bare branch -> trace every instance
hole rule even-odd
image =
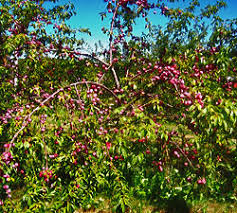
[[[111,23],[110,32],[110,36],[109,40],[110,42],[109,46],[110,60],[110,66],[108,67],[112,67],[112,74],[113,72],[113,74],[117,88],[120,88],[120,84],[115,70],[114,67],[113,68],[112,66],[113,60],[113,32],[114,24],[118,9],[120,5],[119,1],[116,6],[115,11],[114,11]]]

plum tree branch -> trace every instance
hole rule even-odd
[[[169,141],[170,143],[175,145],[179,150],[181,153],[187,160],[191,167],[195,170],[195,169],[192,163],[188,157],[184,152],[179,146],[178,144],[172,141]]]
[[[59,92],[64,91],[64,89],[71,87],[74,87],[78,85],[85,85],[89,84],[98,86],[102,88],[110,93],[115,97],[119,104],[121,103],[120,100],[115,93],[104,85],[96,82],[90,81],[81,81],[79,82],[71,83],[71,84],[59,89],[52,94],[41,102],[39,103],[41,104],[34,109],[33,109],[31,113],[26,116],[25,117],[22,123],[22,125],[20,129],[16,132],[10,142],[12,144],[16,139],[20,133],[21,132],[23,131],[29,122],[28,120],[30,119],[33,114],[37,111],[47,102],[55,97]],[[10,147],[5,150],[8,152],[9,152],[10,148]]]
[[[112,53],[112,46],[113,48],[112,41],[112,37],[113,31],[114,19],[111,24],[110,39],[110,63],[108,63],[92,54],[84,53],[78,53],[80,52],[75,53],[75,51],[67,51],[64,53],[73,53],[77,55],[84,56],[98,61],[102,64],[103,64],[108,67],[107,68],[108,70],[111,69],[115,80],[116,86],[118,88],[120,88],[120,85],[117,74],[113,66],[112,65],[113,60]],[[52,49],[49,51],[57,51],[56,49]],[[99,82],[103,79],[104,75],[103,75]]]
[[[120,3],[118,2],[114,11],[111,23],[110,32],[109,43],[110,41],[109,46],[110,62],[109,68],[111,67],[112,72],[114,77],[117,88],[120,88],[120,84],[118,78],[118,77],[114,68],[112,65],[113,61],[113,32],[114,24],[118,9],[120,5]]]

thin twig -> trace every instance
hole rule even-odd
[[[76,91],[76,92],[79,99],[80,100],[81,100],[79,92],[76,85],[74,86]]]
[[[88,58],[90,58],[96,60],[102,64],[106,65],[108,68],[109,64],[108,63],[92,54],[86,53],[81,53],[79,52],[75,53],[75,51],[66,51],[61,53],[73,53],[75,57],[78,56],[84,56]],[[56,52],[59,50],[53,49],[48,50],[51,51]]]
[[[146,72],[140,73],[132,77],[131,80],[133,80],[139,76],[146,74],[150,71],[154,70],[152,69],[148,69]]]
[[[174,84],[175,89],[180,97],[180,95],[181,95],[178,89],[176,84]]]
[[[43,138],[44,146],[44,151],[46,164],[45,165],[45,169],[48,170],[48,157],[47,146]]]
[[[188,157],[179,146],[178,144],[172,141],[169,141],[170,143],[175,145],[179,150],[182,154],[187,160],[192,168],[195,170],[195,168],[192,163],[189,159]]]
[[[100,78],[98,82],[100,83],[103,79],[105,75],[105,74],[104,72],[101,78]]]
[[[79,53],[79,55],[94,59],[107,66],[109,66],[109,64],[103,60],[93,55],[85,53]]]

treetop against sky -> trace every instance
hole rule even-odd
[[[107,28],[109,25],[109,23],[112,17],[112,13],[108,14],[107,12],[107,16],[102,22],[101,19],[100,13],[106,11],[106,2],[103,0],[95,0],[91,1],[85,0],[71,0],[70,2],[75,5],[75,10],[77,14],[70,19],[69,22],[70,26],[74,28],[89,28],[92,34],[91,36],[84,34],[80,34],[89,44],[93,46],[97,42],[100,40],[102,44],[106,44],[108,39],[106,35],[102,33],[101,29],[106,26]],[[228,19],[237,18],[237,13],[236,15],[237,7],[237,1],[233,0],[226,0],[227,7],[221,10],[220,15],[223,19]],[[152,24],[164,26],[168,21],[167,17],[162,16],[160,11],[155,9],[152,11],[150,11],[149,18]],[[169,2],[165,0],[164,3],[166,5],[170,8],[178,8],[182,9],[188,6],[188,4],[192,1],[188,0],[180,0],[173,3]],[[143,32],[149,32],[145,27],[146,23],[144,18],[139,18],[136,22],[136,24],[134,28],[134,32],[139,35]],[[200,0],[201,7],[205,6],[209,4],[214,4],[217,0]],[[58,4],[65,4],[69,2],[65,0],[59,0]],[[148,0],[149,3],[156,3],[158,0]],[[51,2],[46,6],[50,7]]]

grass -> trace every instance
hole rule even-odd
[[[223,202],[223,203],[212,200],[201,201],[196,201],[191,204],[188,205],[190,209],[189,208],[189,213],[237,213],[237,203],[233,203]],[[184,211],[180,210],[179,211],[177,207],[174,211],[170,211],[164,208],[158,206],[150,205],[148,201],[143,201],[133,200],[131,204],[131,209],[128,209],[127,212],[142,213],[185,213]],[[108,200],[106,201],[105,199],[102,206],[96,209],[90,208],[92,209],[86,210],[80,209],[73,213],[112,213],[112,211],[109,207],[109,202]]]
[[[204,201],[206,202],[197,203],[194,205],[192,209],[192,213],[236,213],[237,211],[237,202],[236,204],[225,202],[226,203],[221,203],[214,201]]]

